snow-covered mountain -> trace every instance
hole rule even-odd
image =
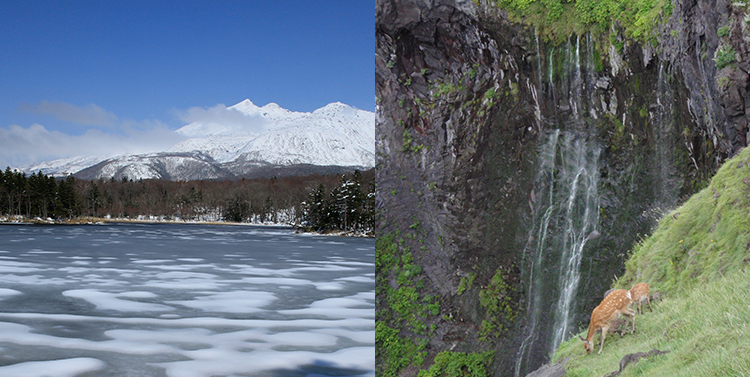
[[[76,156],[78,157],[67,158],[50,161],[19,168],[17,169],[29,173],[36,173],[41,171],[43,174],[52,176],[61,177],[76,173],[100,162],[108,158],[107,156]]]
[[[197,121],[175,130],[186,139],[164,152],[110,157],[79,157],[47,162],[22,169],[28,172],[42,171],[46,175],[62,176],[70,174],[86,179],[111,178],[149,179],[154,178],[177,180],[210,179],[334,172],[339,168],[354,168],[365,169],[374,167],[374,151],[375,127],[374,113],[353,108],[337,101],[310,113],[289,111],[274,103],[259,108],[248,99],[226,109],[235,121]]]

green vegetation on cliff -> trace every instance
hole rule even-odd
[[[376,324],[376,357],[378,374],[384,376],[397,376],[401,370],[411,365],[420,367],[426,355],[427,338],[424,336],[427,330],[423,320],[425,316],[432,312],[432,307],[428,312],[424,311],[428,305],[420,305],[417,288],[424,288],[420,277],[421,267],[415,264],[410,248],[404,245],[405,241],[399,234],[378,235],[376,242],[376,295],[377,299]],[[403,336],[408,333],[416,335],[412,337]]]
[[[575,337],[562,345],[553,358],[559,360],[570,357],[565,367],[570,376],[599,376],[618,370],[620,361],[625,355],[637,352],[647,352],[654,348],[670,353],[641,359],[637,364],[626,367],[621,376],[648,375],[693,376],[750,376],[750,312],[747,298],[750,291],[750,269],[746,268],[750,260],[750,149],[746,148],[735,157],[725,162],[708,187],[692,197],[685,204],[664,216],[653,235],[636,245],[626,265],[626,272],[614,284],[614,288],[630,288],[635,282],[647,282],[651,287],[651,293],[658,292],[663,296],[662,301],[653,303],[653,311],[636,317],[636,334],[622,337],[615,335],[608,336],[602,355],[586,355],[580,340]],[[585,324],[581,330],[588,330]]]
[[[443,351],[438,354],[435,358],[434,363],[429,370],[422,370],[418,373],[418,377],[456,377],[479,376],[485,376],[489,375],[487,369],[492,360],[493,354],[491,351],[480,353],[466,353]]]
[[[511,326],[518,312],[514,309],[512,293],[516,289],[506,282],[507,276],[501,267],[492,278],[489,285],[485,288],[480,290],[479,295],[480,304],[487,312],[486,318],[482,322],[480,332],[483,339],[490,339],[498,335]]]
[[[534,27],[543,36],[553,41],[562,41],[574,32],[580,36],[588,31],[608,32],[612,23],[616,23],[624,29],[626,37],[641,41],[651,40],[655,36],[654,29],[659,20],[670,16],[672,9],[671,0],[514,0],[495,0],[496,6],[508,10],[511,17]]]
[[[429,253],[424,248],[413,251],[407,244],[406,239],[416,239],[420,237],[420,222],[414,222],[404,234],[398,232],[378,235],[375,246],[376,250],[376,371],[378,376],[393,377],[401,375],[402,371],[409,368],[420,377],[443,376],[465,377],[474,376],[488,376],[487,370],[493,358],[494,352],[490,351],[469,353],[445,351],[430,354],[428,344],[436,335],[435,321],[440,319],[440,306],[438,298],[425,292],[424,276],[420,266],[415,260],[415,253]]]

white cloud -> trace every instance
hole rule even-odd
[[[246,114],[233,108],[229,108],[222,104],[209,108],[195,107],[182,111],[176,111],[177,117],[189,125],[177,131],[191,137],[214,135],[220,134],[225,135],[236,133],[257,133],[262,132],[265,126],[265,119],[256,114]]]
[[[20,111],[27,112],[52,115],[55,119],[80,125],[113,127],[119,122],[118,116],[94,104],[89,104],[83,107],[80,107],[69,103],[59,102],[42,101],[38,105],[34,106],[27,104],[22,105],[19,109]]]
[[[0,128],[0,166],[13,168],[41,162],[77,156],[112,156],[129,153],[144,153],[164,151],[185,138],[159,122],[150,121],[139,123],[131,122],[120,126],[119,133],[109,133],[96,129],[90,129],[81,135],[70,135],[56,131],[52,131],[39,124],[33,124],[27,128],[16,125],[12,125],[6,128]]]

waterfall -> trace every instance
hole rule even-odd
[[[580,279],[579,269],[584,249],[590,235],[596,234],[599,210],[598,185],[599,173],[598,169],[599,149],[591,145],[581,138],[576,138],[571,134],[566,134],[561,145],[561,164],[557,179],[563,195],[559,197],[561,208],[559,208],[564,224],[558,279],[558,284],[561,289],[556,305],[554,327],[555,331],[550,353],[554,351],[568,336],[572,327],[571,314],[574,310],[576,294]]]
[[[585,245],[592,234],[596,234],[599,210],[599,201],[597,188],[599,175],[598,168],[600,150],[596,144],[573,131],[552,130],[547,136],[546,142],[539,148],[538,169],[530,199],[533,213],[532,224],[524,251],[523,274],[527,283],[526,302],[527,319],[523,331],[523,338],[517,354],[515,377],[528,368],[530,364],[542,357],[547,358],[569,335],[573,328],[572,315],[575,311],[576,295],[580,278],[579,269]]]
[[[570,100],[570,105],[576,120],[580,115],[581,109],[581,98],[583,86],[583,80],[581,68],[580,51],[580,37],[576,36],[575,55],[571,60],[575,66],[573,73],[574,73],[570,86],[571,93]]]
[[[549,55],[548,74],[548,79],[550,87],[551,88],[550,93],[553,93],[555,84],[554,83],[554,66],[553,57],[555,54],[554,46],[553,48],[552,46],[551,50],[548,55]]]
[[[540,50],[539,40],[538,35],[536,28],[535,29],[535,45],[537,61],[537,84],[541,89],[543,86],[543,82],[542,75],[543,69],[542,60],[542,56]]]
[[[553,211],[552,201],[555,195],[554,176],[554,167],[557,151],[557,146],[560,130],[554,130],[548,137],[548,141],[543,145],[539,153],[539,167],[535,181],[536,185],[546,188],[546,195],[537,199],[533,191],[531,197],[531,201],[534,208],[535,227],[529,234],[529,239],[523,253],[524,258],[530,259],[523,265],[529,265],[526,273],[529,286],[527,294],[527,324],[524,338],[519,349],[515,367],[514,376],[519,377],[523,366],[528,363],[534,345],[542,334],[539,330],[542,305],[542,296],[539,292],[545,282],[542,278],[544,249],[546,242],[547,231]]]
[[[648,111],[654,124],[654,136],[655,152],[653,156],[653,165],[657,170],[656,174],[659,179],[656,179],[655,196],[659,207],[663,209],[670,208],[676,204],[678,198],[673,188],[679,186],[679,181],[671,152],[674,148],[669,144],[675,142],[673,112],[674,93],[667,80],[671,75],[664,66],[663,62],[659,62],[656,96],[656,102],[653,111]]]
[[[535,28],[535,41],[537,61],[537,82],[536,84],[540,90],[543,90],[542,72],[543,68],[542,63],[537,30]],[[537,122],[537,129],[541,129],[542,125],[541,107],[536,87],[530,82],[528,85],[535,103],[535,118]]]

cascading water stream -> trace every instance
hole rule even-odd
[[[582,109],[581,99],[583,86],[583,80],[581,68],[580,51],[580,37],[576,36],[575,55],[571,57],[570,61],[572,61],[574,65],[573,75],[570,85],[570,89],[571,93],[570,98],[570,106],[576,119],[579,117]]]
[[[533,213],[533,222],[524,251],[524,277],[527,284],[527,318],[515,368],[515,376],[520,376],[538,357],[548,357],[570,334],[573,324],[571,319],[575,309],[575,300],[580,278],[579,270],[585,246],[591,235],[597,231],[599,201],[597,188],[599,175],[598,168],[600,149],[593,143],[571,131],[552,130],[539,151],[538,170],[531,198]]]
[[[653,166],[657,168],[657,184],[655,188],[658,207],[669,208],[675,205],[677,200],[673,187],[679,187],[679,180],[675,178],[677,174],[674,163],[672,160],[670,144],[675,142],[674,131],[673,111],[674,93],[667,80],[671,75],[664,63],[659,63],[655,107],[650,113],[654,126],[654,142],[656,146],[654,155]]]
[[[599,177],[598,167],[599,149],[590,145],[583,139],[574,139],[573,135],[566,133],[561,148],[562,162],[558,180],[562,187],[568,187],[568,194],[567,199],[561,198],[565,207],[563,216],[565,225],[561,253],[558,283],[561,288],[556,307],[554,327],[555,332],[550,352],[552,352],[567,338],[572,327],[571,314],[574,310],[576,294],[580,279],[579,270],[584,248],[591,234],[595,234],[598,221],[599,201],[597,188]]]
[[[535,44],[537,63],[537,85],[541,88],[543,87],[542,72],[543,72],[542,57],[540,49],[539,38],[537,30],[535,28]]]
[[[537,61],[537,84],[536,84],[539,88],[543,88],[542,75],[543,65],[542,67],[541,54],[539,44],[538,34],[535,28],[535,41]],[[529,83],[528,82],[528,86],[534,100],[535,104],[535,117],[537,121],[537,128],[540,129],[542,120],[541,113],[541,107],[535,84]]]
[[[549,85],[553,87],[554,87],[554,68],[553,57],[555,53],[555,51],[554,47],[553,47],[548,55],[549,55],[548,60],[549,60],[548,67],[548,77]]]
[[[539,203],[535,207],[535,221],[535,229],[531,231],[523,256],[529,258],[528,278],[530,288],[527,293],[527,307],[528,321],[527,330],[518,353],[518,360],[516,364],[514,373],[516,377],[520,376],[521,369],[528,360],[534,346],[540,335],[538,328],[540,324],[542,301],[542,296],[535,291],[544,285],[542,280],[544,248],[546,244],[547,231],[553,212],[552,202],[555,195],[554,176],[555,161],[557,152],[557,141],[561,130],[554,130],[548,137],[548,141],[542,147],[539,154],[539,167],[536,179],[537,185],[547,188],[546,197],[538,199]],[[532,205],[538,201],[532,192]]]

